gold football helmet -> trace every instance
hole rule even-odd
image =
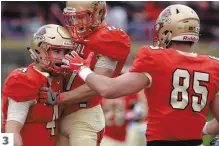
[[[58,25],[52,24],[47,24],[49,25],[45,25],[38,29],[36,33],[34,35],[31,41],[31,46],[27,48],[29,50],[31,54],[31,58],[33,59],[43,67],[51,71],[54,71],[58,73],[61,73],[63,69],[61,69],[61,60],[63,59],[57,58],[53,58],[51,55],[52,48],[53,49],[65,49],[67,53],[73,49],[73,45],[71,41],[71,37],[67,30],[63,27]]]
[[[199,38],[200,26],[200,21],[198,16],[194,10],[187,6],[178,4],[174,4],[176,5],[171,5],[164,9],[160,14],[157,20],[153,30],[154,30],[154,36],[153,40],[154,46],[157,46],[167,48],[170,42],[173,41],[183,41],[190,42],[195,43],[193,42],[198,42]]]
[[[65,8],[63,13],[65,21],[66,26],[72,37],[74,41],[78,41],[78,40],[82,39],[87,36],[99,27],[105,19],[106,13],[106,2],[102,1],[67,1],[66,4],[66,8]]]

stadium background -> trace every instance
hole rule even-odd
[[[110,2],[107,2],[108,8],[107,22],[112,25],[121,28],[129,34],[131,38],[131,53],[127,62],[127,66],[131,65],[137,51],[140,46],[152,44],[152,28],[159,13],[168,5],[178,3],[185,4],[193,8],[199,16],[201,21],[201,36],[200,43],[194,45],[191,51],[206,54],[213,55],[219,57],[219,1],[210,2],[204,1],[200,2],[196,1],[190,2],[179,2],[165,1],[159,2],[155,1],[145,2],[130,1],[126,2]],[[26,49],[34,32],[43,25],[52,23],[57,24],[64,25],[62,15],[62,11],[65,6],[64,2],[53,1],[47,2],[43,1],[39,2],[5,2],[1,2],[1,50],[2,66],[1,70],[2,76],[2,84],[3,84],[9,72],[18,67],[24,66],[28,65],[31,61],[28,51]],[[208,136],[204,136],[204,145],[208,146],[212,137]],[[209,112],[208,121],[212,118]]]

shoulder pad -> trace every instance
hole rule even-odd
[[[20,68],[11,72],[7,78],[3,86],[3,94],[7,97],[9,97],[18,102],[22,102],[30,100],[36,99],[39,91],[40,86],[39,81],[40,83],[40,79],[35,76],[29,72],[28,68]]]
[[[102,28],[93,35],[90,38],[90,39],[87,44],[95,53],[104,55],[118,60],[126,59],[128,57],[130,50],[130,39],[128,35],[123,31],[114,27],[111,27],[107,26],[109,27],[104,27]]]
[[[131,72],[146,72],[150,73],[151,72],[159,69],[161,65],[160,64],[160,59],[158,55],[157,57],[157,54],[152,51],[151,50],[150,46],[144,46],[140,48],[136,56],[132,66],[130,69]]]

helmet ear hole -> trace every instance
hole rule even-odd
[[[167,30],[166,29],[163,33],[163,35],[167,35],[169,31]]]
[[[39,42],[38,45],[38,47],[40,47],[42,43],[43,42]]]
[[[99,15],[102,15],[103,13],[103,9],[100,9],[99,11]]]

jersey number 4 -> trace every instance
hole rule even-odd
[[[173,89],[171,92],[170,105],[175,109],[185,109],[189,104],[190,101],[193,111],[198,112],[199,112],[206,106],[208,97],[208,89],[206,85],[209,81],[210,76],[209,73],[197,72],[195,70],[191,76],[188,70],[181,69],[177,69],[173,72],[173,76],[172,83]],[[191,94],[189,91],[194,91],[194,93],[193,95],[189,95]],[[191,100],[189,100],[189,97],[191,97]]]
[[[59,114],[58,109],[58,105],[54,105],[53,108],[53,114],[52,121],[51,122],[47,122],[46,127],[47,129],[51,129],[51,136],[55,136],[56,132],[55,134],[56,122],[57,118],[58,120]]]

